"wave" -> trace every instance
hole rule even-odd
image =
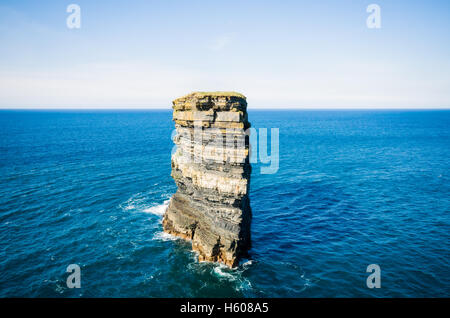
[[[252,290],[252,285],[249,280],[245,277],[243,275],[247,268],[251,263],[251,261],[247,261],[249,262],[244,263],[244,266],[240,266],[237,268],[231,269],[225,265],[220,263],[215,263],[213,266],[213,273],[221,280],[232,283],[234,285],[234,289],[239,292]]]
[[[214,267],[213,272],[218,276],[221,278],[225,278],[225,279],[233,281],[237,279],[238,277],[238,275],[233,275],[233,273],[226,265],[220,264],[215,264]]]
[[[155,233],[153,237],[153,240],[170,241],[172,241],[180,239],[180,238],[162,231]]]
[[[241,267],[245,268],[253,264],[253,260],[247,259],[241,259],[239,263],[239,266],[243,266]]]
[[[144,193],[139,193],[134,195],[129,199],[123,203],[118,206],[124,211],[131,212],[140,212],[152,214],[159,216],[163,216],[169,204],[170,199],[164,200],[162,204],[148,203],[149,197]],[[169,195],[164,195],[165,198],[169,197]]]
[[[163,216],[167,209],[169,205],[170,199],[164,201],[163,204],[152,206],[143,210],[143,212],[161,216]]]

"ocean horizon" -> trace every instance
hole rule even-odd
[[[171,109],[95,110],[82,109],[0,110],[0,297],[447,297],[450,293],[450,181],[450,110],[365,109],[361,110],[273,110],[248,108],[249,120],[253,128],[279,128],[279,168],[274,174],[260,174],[261,163],[253,164],[249,193],[253,216],[251,229],[252,245],[249,256],[235,270],[216,263],[198,262],[188,243],[162,232],[161,218],[176,187],[170,175],[173,125]],[[381,269],[382,288],[368,289],[366,267],[376,263]],[[81,269],[81,289],[67,288],[68,264],[78,264]]]

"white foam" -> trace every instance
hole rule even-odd
[[[162,231],[161,232],[157,232],[153,237],[154,240],[169,241],[171,241],[179,239],[178,237],[172,235]]]
[[[215,274],[222,278],[225,278],[232,281],[236,280],[236,275],[233,275],[233,274],[226,271],[224,270],[229,270],[229,269],[226,265],[220,264],[216,264],[213,270]]]
[[[235,291],[241,291],[248,290],[252,289],[252,285],[248,279],[242,276],[242,275],[245,270],[241,270],[237,268],[231,269],[223,264],[219,263],[214,265],[214,269],[213,270],[214,274],[218,276],[222,280],[226,280],[233,283]],[[250,263],[251,265],[251,260],[245,263]]]
[[[161,204],[149,204],[147,200],[148,200],[147,196],[141,193],[137,193],[139,194],[134,195],[129,199],[125,202],[118,206],[124,211],[131,212],[142,212],[162,216],[166,211],[170,201],[170,199],[166,200]]]
[[[154,206],[153,206],[143,209],[143,212],[152,214],[160,216],[164,215],[168,207],[170,200],[165,200],[162,204]]]
[[[245,259],[243,259],[241,260],[239,265],[243,267],[245,267],[249,266],[253,264],[253,260]]]
[[[244,278],[238,286],[237,285],[235,289],[236,291],[251,290],[252,288],[252,286],[249,280],[245,278]]]

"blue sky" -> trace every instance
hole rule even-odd
[[[1,1],[0,6],[0,108],[169,108],[174,98],[196,90],[234,90],[245,94],[251,108],[450,108],[450,1],[359,1],[353,0],[317,1],[114,1],[73,0],[69,1]],[[67,7],[71,2],[81,6],[81,29],[70,29],[66,27]],[[381,9],[381,29],[367,29],[367,5],[377,3]]]

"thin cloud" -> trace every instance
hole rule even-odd
[[[222,50],[231,44],[232,40],[232,36],[230,35],[221,35],[213,41],[209,47],[210,50],[215,51],[220,51]]]

